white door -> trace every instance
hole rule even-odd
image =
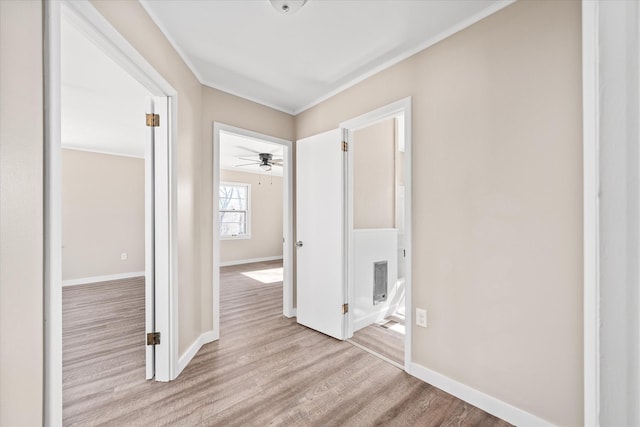
[[[168,313],[169,302],[167,293],[169,276],[169,230],[168,219],[169,215],[168,182],[169,168],[168,99],[164,97],[154,97],[149,100],[146,113],[158,115],[159,123],[153,126],[147,125],[145,145],[145,335],[144,339],[146,347],[146,378],[162,381],[169,381],[171,374],[170,367]],[[146,334],[161,331],[160,345],[147,345]],[[166,290],[158,293],[157,290]]]
[[[345,339],[345,316],[342,305],[346,303],[345,280],[345,215],[344,211],[345,189],[345,154],[342,150],[342,133],[341,128],[297,141],[296,185],[297,207],[297,321],[301,324],[338,339]]]
[[[155,197],[154,174],[155,176],[154,154],[155,128],[147,126],[145,145],[145,333],[155,332],[155,217]],[[146,352],[146,379],[152,379],[155,374],[155,346],[147,345],[145,338]],[[154,99],[149,99],[146,114],[154,114]]]

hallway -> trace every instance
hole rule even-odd
[[[64,425],[213,425],[236,426],[258,425],[303,426],[366,426],[370,425],[425,426],[464,425],[504,426],[508,424],[486,413],[410,376],[393,366],[346,342],[338,341],[299,325],[294,320],[282,316],[282,283],[263,279],[257,281],[242,273],[249,273],[255,277],[272,277],[268,272],[281,266],[280,261],[221,268],[221,336],[219,341],[204,346],[176,381],[165,383],[144,380],[144,347],[132,340],[119,347],[117,337],[102,336],[100,341],[83,339],[86,355],[97,354],[103,341],[115,343],[112,356],[127,355],[128,364],[114,363],[104,359],[70,360],[69,344],[65,341],[65,392]],[[111,313],[111,319],[102,318],[102,322],[118,324],[125,312],[121,298],[94,298],[93,307],[85,293],[103,293],[109,288],[94,285],[65,290],[65,338],[91,317],[99,304],[102,313]],[[143,291],[143,283],[120,289],[134,294]],[[115,334],[118,328],[105,327],[100,334]],[[144,322],[144,316],[138,316],[130,322]],[[74,304],[71,299],[83,298],[83,304]],[[84,371],[75,368],[84,365]]]

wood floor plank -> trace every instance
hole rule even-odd
[[[405,338],[404,334],[382,326],[381,324],[372,324],[355,332],[350,341],[354,342],[397,363],[402,366],[404,365],[404,342]],[[389,319],[384,319],[388,322],[399,323],[404,321],[393,321]]]
[[[144,282],[142,278],[63,288],[63,374],[64,424],[68,426],[198,426],[202,425],[221,426],[433,426],[448,425],[508,426],[509,424],[408,375],[395,367],[348,343],[336,340],[297,324],[295,320],[282,317],[282,283],[262,283],[241,273],[278,268],[280,261],[221,268],[221,333],[219,341],[204,346],[176,381],[168,383],[145,381],[144,317]]]

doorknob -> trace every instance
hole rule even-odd
[[[296,244],[297,247],[301,247],[303,246],[303,242],[301,241],[297,241]]]

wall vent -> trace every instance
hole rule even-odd
[[[374,262],[374,275],[373,298],[373,304],[375,305],[386,301],[388,293],[387,291],[388,283],[388,261],[381,261],[379,262]]]

